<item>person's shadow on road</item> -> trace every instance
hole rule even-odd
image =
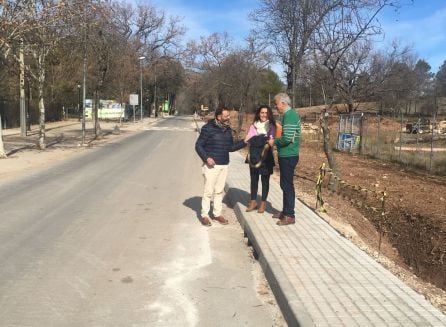
[[[201,203],[202,197],[196,196],[185,200],[183,203],[183,205],[195,211],[196,216],[197,220],[199,220],[200,222],[201,216]]]
[[[235,188],[230,188],[226,193],[222,201],[227,205],[228,208],[233,209],[236,203],[240,203],[244,206],[246,206],[250,198],[249,193],[243,190]],[[184,201],[183,205],[195,211],[197,221],[201,221],[201,205],[202,197],[198,196],[194,196]],[[278,212],[278,210],[273,208],[270,202],[267,200],[267,206],[265,212],[271,214]]]

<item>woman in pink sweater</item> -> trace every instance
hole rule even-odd
[[[249,212],[258,208],[258,213],[263,213],[266,208],[266,202],[269,190],[269,181],[270,177],[273,172],[273,168],[275,164],[272,149],[268,144],[268,140],[274,139],[276,132],[276,125],[271,108],[265,105],[260,107],[256,110],[253,124],[250,125],[247,136],[248,142],[250,147],[249,152],[250,176],[250,198],[251,200],[246,211]],[[260,206],[257,206],[257,197],[259,176],[261,176],[262,188],[262,194]]]

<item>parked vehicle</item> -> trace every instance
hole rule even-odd
[[[427,133],[431,131],[431,125],[429,119],[421,118],[416,121],[417,122],[407,123],[406,126],[406,132],[412,134],[423,133]]]
[[[441,134],[446,134],[446,120],[442,121],[441,120],[438,124],[438,132]]]

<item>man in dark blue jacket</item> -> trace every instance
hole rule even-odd
[[[211,120],[202,127],[200,135],[195,144],[195,149],[203,162],[202,171],[204,178],[204,192],[201,205],[201,223],[206,226],[212,225],[209,219],[210,203],[213,196],[213,211],[214,219],[223,225],[229,223],[222,215],[222,207],[223,193],[227,175],[229,163],[229,153],[240,149],[247,145],[247,140],[233,141],[232,132],[229,124],[230,116],[229,110],[219,106],[215,112],[215,119]]]

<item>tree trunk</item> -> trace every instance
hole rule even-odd
[[[0,116],[0,158],[7,158],[6,151],[5,153],[4,146],[2,133],[1,118],[1,113]]]
[[[44,94],[45,72],[45,49],[41,49],[39,54],[38,61],[38,84],[39,114],[40,112],[39,119],[39,136],[38,145],[37,145],[40,150],[44,150],[46,148],[45,137],[45,115]]]
[[[327,106],[329,110],[332,106],[331,102],[328,106],[325,90],[323,84],[321,84],[322,91],[326,108],[323,109],[320,114],[320,120],[319,118],[320,123],[323,133],[323,144],[324,152],[327,158],[329,166],[336,175],[338,172],[337,164],[330,145],[330,131],[328,125],[328,113]]]
[[[348,111],[349,115],[351,113],[353,113],[354,109],[354,105],[352,101],[349,100],[348,103]]]
[[[40,112],[39,119],[39,133],[38,148],[43,151],[46,147],[45,138],[45,109],[43,95],[43,90],[41,90],[43,86],[39,86],[39,114]]]
[[[97,138],[101,133],[101,129],[99,121],[98,116],[99,97],[99,91],[97,90],[95,91],[94,108],[94,128],[95,138]]]
[[[294,81],[293,80],[293,75],[292,71],[287,71],[286,76],[287,84],[287,88],[286,92],[287,94],[292,96],[293,90]]]
[[[323,109],[321,112],[320,118],[320,122],[323,133],[323,144],[324,152],[327,158],[329,167],[332,169],[333,173],[334,173],[339,176],[338,173],[338,169],[335,157],[334,158],[333,152],[330,145],[330,130],[328,124],[328,118],[327,109]]]
[[[45,138],[45,110],[43,94],[43,82],[39,80],[38,92],[38,96],[39,100],[38,104],[39,108],[39,131],[38,148],[43,151],[46,147]]]

